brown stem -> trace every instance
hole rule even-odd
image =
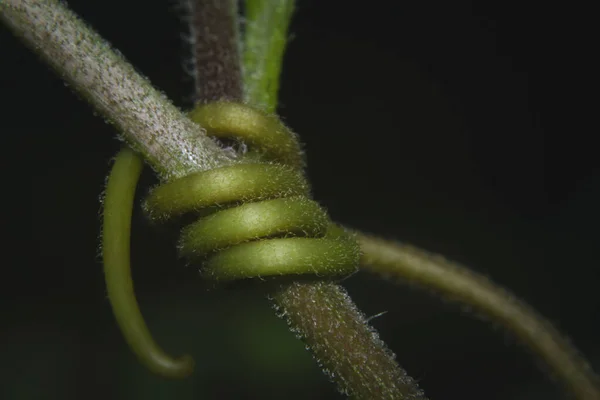
[[[185,0],[185,5],[188,10],[189,14],[186,18],[189,22],[189,27],[192,61],[192,76],[194,80],[196,102],[208,102],[219,100],[242,101],[243,90],[240,57],[238,45],[237,6],[237,0]]]
[[[286,318],[292,330],[309,345],[314,357],[330,379],[336,383],[340,391],[356,399],[425,399],[424,395],[415,382],[397,363],[394,355],[380,339],[376,331],[368,325],[363,314],[358,310],[345,290],[340,286],[329,282],[307,283],[296,282],[282,287],[273,297],[281,316]]]
[[[280,315],[285,317],[290,327],[309,347],[320,366],[341,392],[358,399],[425,399],[424,395],[417,385],[396,362],[394,355],[379,338],[375,330],[369,326],[364,317],[341,286],[327,282],[297,282],[281,286],[271,298]],[[198,68],[191,72],[195,79],[196,102],[208,102],[222,99],[241,101],[243,90],[240,68],[235,11],[232,0],[190,0],[190,30],[193,34],[191,42]]]
[[[133,147],[141,152],[163,179],[185,175],[196,170],[204,170],[226,165],[233,162],[222,150],[143,78],[96,33],[88,27],[61,2],[54,0],[1,0],[0,5],[0,20],[50,65],[101,114],[114,124]],[[339,285],[320,283],[295,283],[281,288],[273,297],[295,332],[305,340],[322,366],[338,384],[340,390],[357,398],[423,399],[420,392],[393,360],[392,356]],[[206,79],[224,80],[220,83],[197,85],[201,95],[210,93],[211,98],[237,98],[241,92],[241,79],[227,79],[219,69],[213,76],[208,68],[204,74]],[[229,52],[212,51],[212,55],[235,54],[238,44],[229,37],[223,47],[231,46]],[[211,0],[205,4],[233,4],[228,1]],[[230,73],[239,74],[239,64]]]

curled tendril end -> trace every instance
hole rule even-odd
[[[325,211],[309,197],[309,186],[302,171],[304,163],[296,136],[275,116],[242,104],[227,102],[217,102],[197,106],[190,114],[192,119],[207,130],[207,134],[220,138],[237,138],[251,146],[241,163],[192,174],[155,187],[144,202],[143,208],[150,219],[158,222],[193,213],[202,215],[197,221],[183,229],[179,243],[180,254],[193,261],[202,261],[204,276],[218,281],[284,276],[314,275],[318,278],[342,278],[357,272],[361,252],[355,236],[330,221]],[[117,321],[126,340],[141,362],[154,372],[165,377],[179,378],[191,374],[194,362],[189,355],[174,360],[155,343],[142,317],[134,294],[129,261],[131,213],[135,192],[143,161],[131,150],[127,148],[119,152],[108,180],[104,207],[103,253],[106,282],[110,301]]]

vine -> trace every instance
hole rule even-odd
[[[59,2],[54,0],[8,0],[2,3],[0,19],[67,79],[78,92],[112,122],[167,183],[155,189],[144,205],[151,219],[162,220],[192,211],[201,211],[203,224],[190,226],[184,230],[180,244],[181,253],[193,259],[207,260],[207,276],[223,280],[247,277],[277,275],[284,272],[324,274],[313,259],[314,248],[295,253],[306,256],[302,271],[293,268],[283,271],[284,263],[267,264],[283,251],[270,243],[316,243],[333,260],[332,277],[341,277],[355,270],[359,251],[353,235],[332,224],[318,205],[308,198],[309,188],[301,173],[302,159],[295,137],[276,117],[237,103],[208,103],[190,115],[214,136],[242,137],[252,149],[239,160],[229,157],[191,121],[185,117],[100,38]],[[463,268],[428,253],[359,233],[362,266],[378,274],[406,281],[414,281],[476,308],[500,323],[537,351],[578,399],[595,400],[600,398],[597,377],[573,347],[546,321],[502,289]],[[285,294],[276,291],[273,296],[302,337],[317,337],[311,345],[326,370],[331,364],[337,368],[331,373],[343,392],[363,398],[423,398],[414,383],[403,374],[383,345],[339,287],[322,280],[314,285],[290,284]],[[135,300],[129,267],[129,241],[131,210],[136,183],[142,168],[141,157],[127,148],[118,155],[109,178],[105,203],[104,249],[109,295],[124,335],[142,362],[159,374],[176,378],[191,373],[193,362],[189,356],[174,359],[161,350],[148,332]],[[247,99],[273,112],[276,102],[276,82],[285,37],[270,35],[269,29],[251,29],[247,31],[246,44],[252,44],[251,36],[261,45],[247,46],[245,55],[259,55],[245,66],[244,79],[257,79],[254,90],[247,91]],[[247,7],[254,21],[274,21],[271,27],[285,33],[294,1],[285,2],[287,8],[273,11],[266,0],[249,0],[256,8]],[[257,250],[276,252],[255,262],[252,272],[241,268]],[[347,329],[335,339],[350,338],[347,347],[327,340],[327,334]],[[348,354],[353,348],[365,343],[380,352]],[[257,215],[268,216],[268,224],[238,224],[243,220],[249,221]],[[315,323],[315,302],[319,303],[317,311],[326,317]],[[331,320],[336,330],[326,331],[324,320]],[[274,68],[266,67],[259,62],[268,58]],[[372,365],[377,367],[377,372],[370,374]],[[234,197],[233,190],[237,184],[239,191]],[[225,197],[212,197],[220,192]],[[217,232],[224,225],[227,231]]]
[[[234,137],[248,141],[252,147],[247,157],[253,161],[191,174],[164,184],[152,190],[143,206],[150,219],[161,221],[210,208],[209,213],[183,229],[179,246],[181,254],[191,260],[204,260],[203,275],[216,280],[226,280],[272,276],[313,274],[321,277],[341,278],[357,271],[360,249],[353,236],[332,223],[318,204],[309,199],[309,187],[301,170],[302,158],[295,136],[275,117],[248,106],[225,102],[197,106],[190,114],[193,120],[206,128],[209,134],[216,137]],[[141,362],[151,370],[165,377],[185,377],[191,372],[194,363],[188,355],[176,360],[166,354],[153,340],[142,317],[134,295],[129,260],[130,219],[135,187],[141,172],[141,162],[130,149],[125,148],[117,156],[107,184],[104,218],[103,251],[105,274],[109,298],[117,321],[126,340]],[[262,157],[277,160],[267,163],[254,162]]]

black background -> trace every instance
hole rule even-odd
[[[586,8],[553,8],[548,2],[378,1],[300,1],[284,66],[279,113],[304,141],[314,194],[336,221],[441,253],[487,275],[526,300],[562,329],[598,370],[600,364],[597,242],[599,235],[600,172],[593,143],[599,127],[592,117],[597,97],[592,80],[593,34]],[[161,344],[174,353],[190,351],[199,363],[195,376],[183,382],[163,382],[150,375],[133,359],[116,328],[105,295],[97,249],[99,200],[111,156],[120,148],[113,130],[4,28],[0,26],[0,90],[3,148],[3,255],[0,336],[1,397],[9,399],[150,398],[339,398],[299,343],[251,287],[213,290],[174,260],[174,247],[161,230],[149,229],[140,214],[135,216],[133,261],[136,286],[142,308]],[[501,329],[471,317],[465,310],[416,289],[398,286],[361,272],[344,283],[366,315],[389,311],[371,322],[431,399],[559,399],[560,393],[523,348]],[[187,53],[179,38],[182,29],[174,2],[115,1],[89,2],[79,0],[68,3],[180,107],[190,107],[191,83],[181,68]]]

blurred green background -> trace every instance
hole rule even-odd
[[[300,0],[283,69],[280,114],[304,141],[314,195],[338,222],[436,251],[487,275],[520,295],[567,333],[598,370],[600,366],[598,271],[600,172],[590,134],[598,125],[585,119],[591,109],[581,98],[587,84],[586,40],[591,41],[581,14],[535,2],[377,2]],[[3,147],[3,251],[5,255],[0,302],[0,399],[230,399],[245,398],[342,399],[256,288],[249,284],[218,287],[200,280],[196,271],[175,260],[174,232],[149,226],[138,211],[134,218],[133,257],[134,277],[140,305],[159,343],[175,355],[187,351],[198,360],[194,377],[180,382],[161,381],[144,370],[127,349],[110,313],[97,252],[100,196],[111,158],[120,146],[113,131],[5,29],[0,26],[0,89]],[[366,316],[387,312],[371,321],[408,371],[432,399],[560,399],[560,394],[527,352],[499,328],[482,322],[462,309],[419,290],[391,284],[361,272],[343,283]],[[181,107],[190,107],[191,82],[181,68],[187,55],[179,36],[182,31],[175,2],[105,1],[101,3],[73,0],[68,3],[119,49],[135,66]],[[140,195],[155,181],[147,171]]]

